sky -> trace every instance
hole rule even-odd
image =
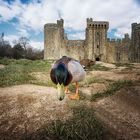
[[[109,21],[108,37],[113,38],[122,38],[126,32],[131,36],[131,23],[135,22],[140,23],[140,0],[0,0],[0,35],[3,31],[5,35],[4,39],[9,41],[12,45],[13,40],[18,40],[19,37],[24,36],[29,38],[31,46],[37,49],[44,49],[44,31],[43,33],[44,24],[49,23],[56,23],[56,20],[63,18],[64,22],[65,33],[67,33],[69,39],[85,39],[86,18],[93,18],[94,21]]]

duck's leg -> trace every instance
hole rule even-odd
[[[68,86],[66,86],[65,91],[66,94],[70,93],[69,88],[68,90]]]
[[[77,81],[76,84],[76,93],[74,95],[70,95],[69,98],[73,100],[79,100],[79,92],[78,94],[79,86]]]

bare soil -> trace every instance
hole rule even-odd
[[[110,131],[114,137],[114,139],[136,140],[139,140],[140,138],[140,86],[133,86],[125,88],[124,88],[119,91],[113,96],[103,99],[99,101],[93,105],[95,107],[96,113],[96,114],[104,124],[106,127],[110,129]]]
[[[15,86],[4,88],[0,88],[0,134],[1,138],[12,139],[19,139],[20,136],[26,134],[24,133],[29,133],[25,135],[27,135],[34,132],[38,129],[44,125],[49,123],[54,120],[60,119],[61,120],[65,120],[72,115],[71,109],[67,107],[66,99],[63,100],[63,102],[58,101],[56,93],[57,93],[55,88],[32,85],[17,85],[19,86]]]

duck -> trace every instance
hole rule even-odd
[[[71,83],[75,83],[76,89],[76,91],[74,95],[70,95],[69,98],[73,100],[79,100],[79,82],[84,80],[86,75],[86,73],[83,67],[78,60],[73,59],[75,58],[66,57],[68,56],[63,56],[63,57],[57,60],[52,66],[50,73],[50,77],[52,81],[56,86],[57,88],[57,96],[60,101],[62,101],[64,99],[66,94],[70,93],[68,87]]]

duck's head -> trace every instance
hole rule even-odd
[[[64,92],[65,89],[64,88],[66,84],[66,82],[68,75],[68,71],[65,65],[66,64],[60,63],[60,65],[59,63],[55,69],[55,74],[54,72],[55,76],[55,77],[57,85],[58,98],[60,101],[64,99],[65,95],[65,90]]]

